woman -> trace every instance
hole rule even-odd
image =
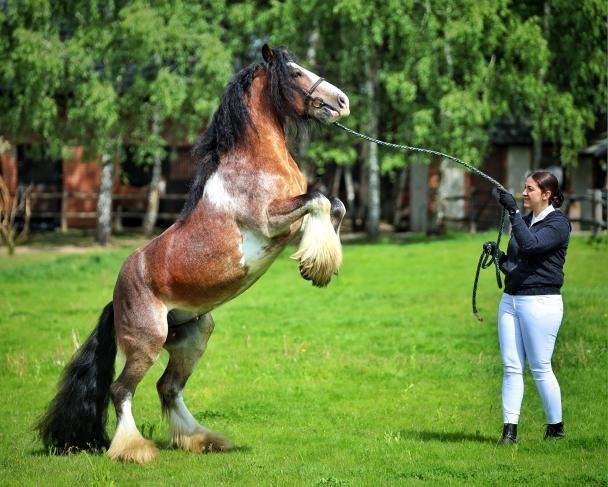
[[[512,234],[506,254],[501,253],[492,242],[501,269],[505,274],[505,292],[499,305],[498,318],[498,331],[504,373],[502,391],[503,421],[504,425],[501,444],[517,443],[517,429],[524,390],[523,374],[526,358],[541,397],[547,422],[544,439],[562,439],[565,435],[563,427],[560,388],[551,366],[551,359],[557,335],[563,316],[563,304],[560,292],[564,277],[563,271],[571,226],[565,215],[558,209],[564,200],[556,177],[549,172],[536,171],[527,178],[522,194],[524,207],[533,210],[530,214],[522,217],[513,195],[503,190],[499,191],[498,197],[500,204],[509,212],[512,229]]]

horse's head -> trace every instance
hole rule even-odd
[[[317,75],[296,64],[285,50],[270,48],[266,43],[262,50],[264,59],[271,74],[271,91],[275,107],[278,99],[285,109],[285,101],[289,106],[286,115],[291,117],[300,119],[311,118],[327,124],[333,123],[341,118],[349,115],[349,99],[341,90]]]

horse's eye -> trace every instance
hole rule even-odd
[[[300,71],[292,71],[291,76],[293,78],[298,78],[302,76],[302,72]]]

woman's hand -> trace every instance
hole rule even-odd
[[[489,255],[493,256],[497,261],[501,261],[500,260],[504,254],[498,247],[497,243],[493,241],[488,241],[483,244],[483,249],[486,254]]]
[[[498,192],[498,200],[501,205],[506,209],[509,215],[513,215],[519,211],[517,204],[513,195],[507,191],[499,187]]]

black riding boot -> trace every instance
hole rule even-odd
[[[517,443],[517,424],[505,423],[503,427],[502,437],[499,442],[500,445],[514,444]]]
[[[544,436],[545,440],[549,439],[553,439],[558,440],[565,438],[565,432],[563,426],[563,422],[553,424],[547,424],[546,430]]]

